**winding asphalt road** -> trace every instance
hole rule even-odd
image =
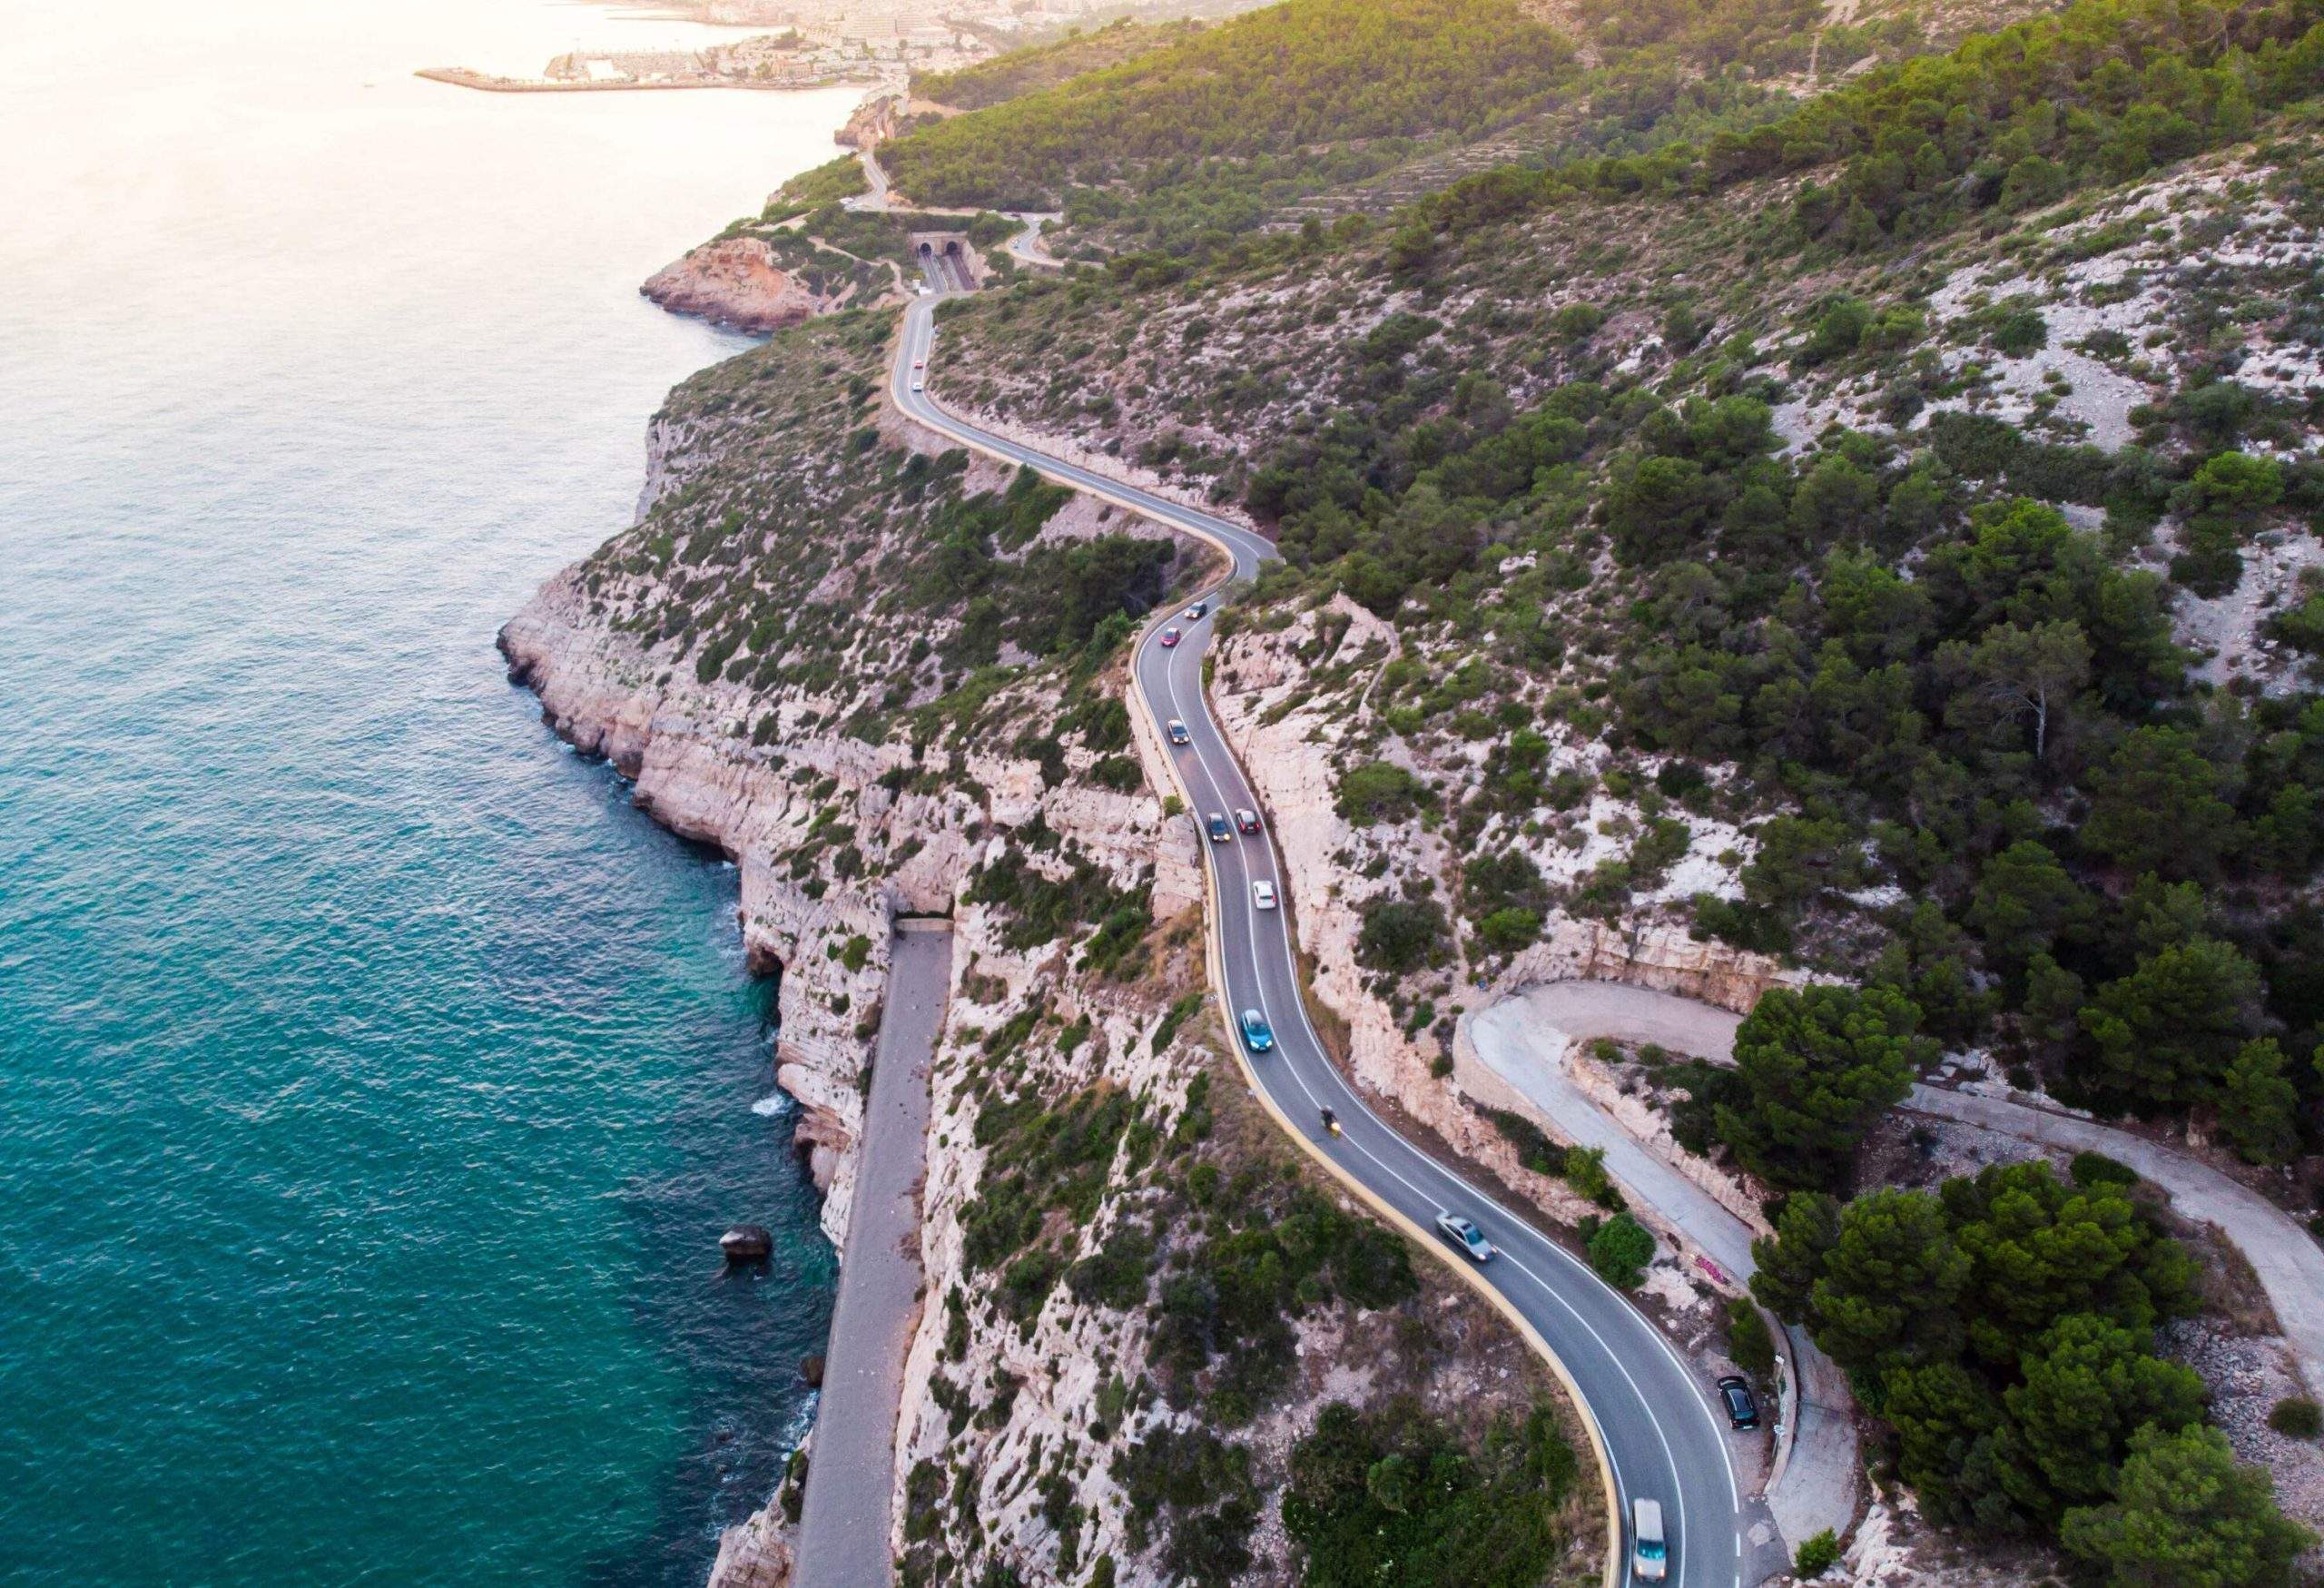
[[[1739,1501],[1723,1419],[1715,1415],[1703,1385],[1650,1321],[1575,1257],[1408,1140],[1374,1112],[1330,1060],[1306,1013],[1285,912],[1256,907],[1252,884],[1264,880],[1286,893],[1275,846],[1263,833],[1206,844],[1216,888],[1218,963],[1230,1017],[1256,1008],[1275,1033],[1275,1048],[1249,1065],[1275,1110],[1332,1167],[1374,1201],[1428,1235],[1440,1210],[1469,1215],[1500,1250],[1477,1273],[1548,1346],[1597,1430],[1620,1509],[1610,1522],[1623,1547],[1610,1583],[1631,1583],[1628,1514],[1634,1498],[1659,1501],[1671,1551],[1669,1581],[1685,1588],[1719,1588],[1759,1579],[1786,1566],[1779,1543],[1748,1545],[1744,1530],[1765,1520],[1764,1507]],[[912,386],[934,340],[936,293],[908,305],[890,391],[897,409],[925,428],[992,457],[1019,464],[1216,545],[1231,556],[1235,578],[1248,579],[1275,549],[1246,528],[1148,493],[956,419]],[[1260,806],[1207,709],[1200,669],[1213,618],[1177,621],[1183,643],[1164,648],[1157,624],[1141,636],[1134,662],[1138,692],[1155,723],[1183,722],[1190,742],[1170,747],[1176,774],[1200,814]],[[1336,1113],[1344,1133],[1334,1138],[1320,1124],[1324,1108]],[[1449,1263],[1468,1261],[1440,1247]]]

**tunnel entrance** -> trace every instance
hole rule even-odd
[[[973,291],[982,283],[980,258],[965,232],[927,232],[912,233],[909,239],[913,259],[931,281],[941,291]]]

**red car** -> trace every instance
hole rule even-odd
[[[1166,629],[1160,636],[1160,645],[1166,648],[1174,647],[1179,644],[1181,637],[1181,631],[1174,626]]]

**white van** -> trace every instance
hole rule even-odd
[[[1633,1560],[1632,1573],[1640,1581],[1657,1582],[1664,1580],[1668,1573],[1668,1550],[1663,1531],[1662,1514],[1658,1501],[1640,1498],[1632,1502]]]

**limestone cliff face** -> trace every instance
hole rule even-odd
[[[989,1292],[994,1275],[980,1275],[966,1257],[963,1220],[980,1191],[988,1153],[975,1144],[980,1079],[976,1052],[982,1033],[1043,1002],[1056,1021],[1089,1021],[1090,1036],[1070,1051],[1045,1057],[1044,1091],[1058,1098],[1093,1087],[1135,1098],[1152,1119],[1167,1125],[1183,1110],[1189,1081],[1203,1068],[1184,1042],[1157,1048],[1153,1040],[1166,1005],[1147,987],[1108,987],[1074,977],[1062,950],[1026,956],[1006,950],[995,912],[973,906],[956,918],[955,962],[970,983],[957,991],[950,1038],[937,1066],[930,1165],[923,1206],[922,1253],[930,1297],[907,1359],[898,1431],[896,1551],[924,1536],[925,1495],[911,1493],[914,1472],[970,1470],[976,1475],[972,1511],[1000,1557],[1019,1562],[1028,1581],[1049,1580],[1038,1569],[1051,1558],[1059,1530],[1044,1516],[1043,1457],[1089,1440],[1101,1390],[1111,1376],[1135,1384],[1146,1366],[1150,1328],[1144,1316],[1084,1304],[1060,1285],[1023,1327],[971,1307],[960,1314],[970,1326],[951,1339],[953,1312],[940,1298]],[[1127,1562],[1122,1497],[1105,1460],[1093,1458],[1071,1468],[1072,1501],[1086,1515],[1075,1547],[1078,1560],[1111,1553]],[[1077,1256],[1098,1251],[1134,1205],[1133,1198],[1108,1196],[1074,1243]],[[951,1411],[961,1396],[982,1398],[998,1384],[1016,1386],[963,1430]],[[1199,979],[1199,939],[1187,932],[1174,978]]]
[[[1180,1049],[1152,1051],[1151,1034],[1177,991],[1153,979],[1103,986],[1076,972],[1070,938],[1011,949],[1006,911],[965,901],[977,868],[1007,856],[1059,885],[1090,867],[1115,897],[1145,896],[1158,917],[1184,917],[1202,897],[1196,833],[1146,789],[1100,786],[1089,774],[1102,754],[1082,739],[1047,745],[1064,712],[1058,670],[1030,668],[973,707],[974,731],[846,731],[866,701],[922,705],[943,697],[940,680],[908,670],[947,629],[927,620],[918,651],[886,621],[842,621],[817,630],[805,677],[761,671],[747,640],[731,669],[702,663],[702,639],[635,616],[684,602],[729,531],[724,502],[794,489],[798,516],[768,520],[755,557],[796,556],[810,572],[780,609],[793,616],[818,601],[857,615],[897,584],[915,526],[898,513],[855,508],[823,482],[836,449],[805,432],[785,456],[722,407],[674,404],[654,423],[636,528],[548,580],[498,636],[512,677],[533,690],[555,732],[632,780],[635,802],[675,833],[715,846],[736,862],[743,943],[754,966],[781,974],[775,1080],[800,1103],[795,1139],[825,1198],[822,1222],[835,1243],[843,1236],[853,1199],[867,1068],[887,987],[892,920],[901,913],[956,913],[960,941],[953,962],[968,987],[940,1062],[925,1231],[931,1294],[990,1288],[960,1272],[960,1208],[977,1188],[978,1027],[1041,1004],[1050,1025],[1088,1017],[1094,1037],[1059,1056],[1055,1085],[1132,1089],[1162,1119],[1184,1101]],[[721,1588],[782,1588],[793,1574],[787,1524],[778,1502],[727,1533],[711,1581]],[[1018,1449],[1089,1392],[1062,1382],[1027,1391],[1013,1416],[984,1419],[1001,1449]],[[901,1425],[921,1449],[946,1417],[932,1398],[931,1347],[948,1320],[933,1308],[924,1315]],[[967,1332],[971,1360],[1018,1361],[1015,1323],[980,1316]],[[1098,509],[1078,502],[1055,512],[1028,552],[1098,532]],[[1102,1328],[1060,1288],[1044,1317],[1042,1338],[1064,1342]],[[1010,476],[978,463],[960,478],[962,497],[1006,490]],[[1199,941],[1180,926],[1176,975],[1199,980]],[[1088,695],[1119,695],[1119,663],[1079,686]],[[886,423],[888,444],[935,456],[921,438]],[[858,525],[873,538],[842,557],[832,544]]]
[[[606,558],[667,521],[656,509],[694,494],[733,490],[737,473],[780,486],[810,470],[832,471],[832,448],[785,431],[799,452],[786,459],[749,429],[718,424],[675,402],[652,426],[638,528],[595,557],[553,576],[498,636],[512,677],[537,693],[546,722],[582,752],[605,757],[635,784],[635,802],[675,833],[717,847],[737,863],[744,946],[756,969],[782,973],[776,1080],[801,1103],[797,1139],[827,1198],[822,1222],[836,1242],[847,1224],[864,1076],[886,981],[891,920],[898,913],[948,913],[998,831],[1039,824],[1122,879],[1157,876],[1157,906],[1174,911],[1199,894],[1191,829],[1164,843],[1159,800],[1142,789],[1120,793],[1083,780],[1098,755],[1078,743],[1062,751],[1062,771],[1018,752],[1024,729],[1051,726],[1059,712],[1056,679],[1031,680],[987,706],[995,720],[950,750],[897,733],[878,740],[841,728],[850,710],[895,676],[890,625],[837,624],[823,642],[830,665],[808,683],[699,668],[684,645],[643,631],[632,615],[685,589],[696,577],[682,557]],[[790,606],[822,599],[858,607],[880,591],[864,571],[902,555],[911,528],[881,518],[870,547],[843,563],[816,547],[823,527],[812,518],[776,527],[762,544],[803,553],[832,569]],[[1077,503],[1054,515],[1033,547],[1088,535],[1091,509]],[[1009,475],[979,463],[961,480],[963,492],[1001,490]],[[930,454],[935,447],[905,427],[885,427],[893,443]],[[911,699],[929,699],[938,686],[912,681]]]
[[[796,1134],[827,1197],[822,1223],[836,1242],[846,1228],[864,1074],[885,987],[891,920],[898,913],[950,912],[962,883],[985,850],[971,830],[1042,823],[1128,876],[1151,867],[1161,815],[1157,800],[1072,784],[1049,788],[1039,764],[1005,754],[970,752],[961,784],[935,794],[896,790],[888,774],[913,769],[911,748],[808,731],[758,745],[750,725],[766,705],[742,687],[675,675],[592,616],[573,569],[554,577],[500,634],[512,677],[533,689],[552,728],[586,753],[603,755],[635,784],[635,802],[675,833],[716,846],[737,863],[744,945],[755,968],[782,973],[776,1080],[803,1105]],[[854,852],[882,873],[875,879],[837,874],[847,863],[810,840],[843,811]],[[776,719],[802,715],[797,700],[776,705]]]
[[[868,97],[856,107],[842,128],[834,135],[834,142],[842,147],[861,150],[870,150],[895,136],[902,109],[902,96],[892,94],[878,94]]]
[[[771,1506],[724,1533],[706,1588],[792,1588],[796,1560],[779,1511]]]
[[[874,892],[817,885],[778,868],[786,848],[796,847],[821,807],[810,804],[793,768],[843,774],[860,787],[882,770],[862,745],[811,738],[775,752],[754,749],[737,725],[734,706],[711,691],[679,687],[626,639],[591,623],[570,569],[554,579],[501,632],[512,677],[534,689],[554,730],[586,753],[603,755],[635,783],[635,801],[674,832],[717,846],[738,863],[745,948],[756,968],[782,971],[777,1080],[803,1104],[797,1131],[819,1186],[828,1192],[823,1224],[835,1238],[843,1231],[852,1180],[851,1149],[862,1111],[857,1080],[868,1060],[870,1032],[862,1029],[881,997],[893,902],[912,891],[904,879]],[[947,851],[959,863],[960,844],[914,857],[917,878],[940,873]],[[871,945],[851,972],[847,944],[860,935]],[[891,833],[899,827],[892,807],[881,814]]]
[[[701,316],[716,323],[750,332],[767,332],[834,310],[845,300],[816,291],[801,278],[779,267],[770,244],[757,237],[734,237],[703,244],[649,278],[639,289],[642,294],[672,311]]]
[[[1089,1019],[1093,1039],[1060,1059],[1058,1089],[1100,1084],[1136,1094],[1165,1119],[1183,1102],[1187,1076],[1177,1048],[1154,1053],[1150,1039],[1165,1006],[1153,985],[1100,988],[1076,975],[1067,943],[1018,952],[1003,942],[1004,917],[960,898],[976,863],[1000,857],[1009,829],[1038,828],[1123,888],[1150,885],[1155,902],[1183,916],[1201,894],[1191,821],[1165,819],[1155,797],[1047,780],[1040,764],[1001,752],[970,751],[943,793],[900,792],[887,774],[911,765],[910,749],[809,731],[756,746],[740,692],[672,673],[594,617],[572,572],[551,580],[500,636],[513,676],[535,689],[556,732],[634,779],[635,802],[676,833],[718,846],[738,863],[744,942],[754,964],[782,971],[776,1081],[801,1103],[795,1137],[826,1197],[822,1222],[835,1243],[843,1238],[854,1191],[865,1071],[886,987],[892,917],[904,912],[957,912],[956,974],[966,981],[936,1072],[922,1240],[930,1297],[980,1287],[962,1267],[960,1214],[979,1186],[977,1041],[984,1029],[1039,1003],[1054,1022]],[[956,1376],[1007,1374],[1026,1385],[1008,1415],[990,1427],[994,1537],[1049,1538],[1025,1460],[1068,1420],[1087,1423],[1099,1363],[1134,1366],[1142,1332],[1103,1310],[1080,1307],[1060,1287],[1028,1336],[1005,1321],[981,1319],[970,1332],[966,1367],[944,1356],[948,1314],[927,1307],[904,1382],[897,1484],[949,1437],[935,1377],[943,1360]],[[782,1588],[791,1581],[792,1552],[781,1508],[773,1504],[724,1537],[712,1588]],[[856,878],[808,839],[834,806],[846,811],[854,849],[883,874]],[[1092,1466],[1087,1498],[1095,1539],[1118,1544],[1120,1504],[1101,1466]],[[1199,978],[1198,947],[1181,947],[1179,978]],[[1028,719],[1056,713],[1053,695],[1024,701]]]

